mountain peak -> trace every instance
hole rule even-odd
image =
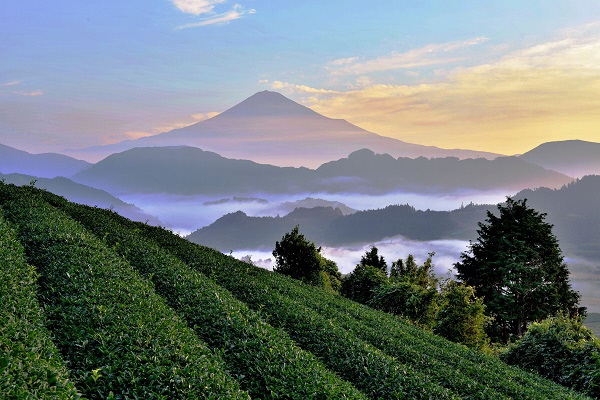
[[[302,105],[286,97],[280,93],[266,90],[258,92],[231,108],[219,115],[226,117],[252,117],[271,116],[275,115],[281,117],[287,117],[322,116],[309,108]]]

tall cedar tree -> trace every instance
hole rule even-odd
[[[488,211],[486,223],[479,223],[479,237],[475,243],[471,242],[469,250],[461,255],[461,261],[455,264],[460,279],[467,284],[474,287],[477,297],[483,297],[487,310],[495,319],[488,332],[493,339],[506,342],[514,336],[521,337],[525,332],[529,323],[541,320],[562,311],[574,314],[584,309],[577,309],[580,295],[573,291],[569,282],[569,272],[556,239],[552,232],[552,225],[545,222],[546,214],[542,214],[527,206],[526,199],[517,201],[507,198],[506,205],[498,204],[499,218]]]

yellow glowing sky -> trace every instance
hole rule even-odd
[[[432,82],[407,85],[373,84],[367,73],[390,67],[390,59],[373,60],[362,65],[354,65],[351,71],[335,71],[339,76],[348,73],[358,75],[356,87],[346,90],[327,90],[278,81],[268,82],[272,88],[301,98],[306,105],[327,116],[346,119],[368,130],[405,141],[448,148],[464,148],[510,154],[521,154],[544,142],[573,139],[600,141],[600,35],[588,35],[599,27],[595,24],[563,32],[558,39],[510,53],[488,63],[449,71]],[[403,54],[396,54],[396,61],[402,58]]]

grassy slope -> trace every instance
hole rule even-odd
[[[195,397],[205,384],[208,391],[223,390],[227,397],[243,397],[245,389],[252,397],[327,398],[444,398],[521,398],[526,399],[585,398],[562,387],[420,330],[396,318],[270,272],[246,264],[204,247],[193,244],[163,229],[132,222],[110,212],[72,204],[46,192],[1,184],[0,204],[16,226],[30,262],[36,261],[42,284],[36,291],[46,306],[49,322],[39,330],[48,329],[67,364],[78,390],[92,396],[94,388],[100,388],[90,375],[94,366],[105,374],[98,382],[115,390],[145,392],[141,380],[161,398],[160,390],[180,390],[175,397]],[[161,328],[160,318],[172,320],[181,334],[171,346],[174,355],[159,353],[150,357],[166,357],[159,365],[173,363],[171,379],[169,368],[161,368],[156,378],[124,381],[123,375],[131,371],[147,374],[134,360],[146,357],[147,342],[156,343],[173,332]],[[192,379],[201,379],[198,371],[176,371],[207,348],[213,349],[208,355],[215,377],[215,388],[208,390],[209,382],[199,384],[190,382],[188,393],[172,381],[185,372]],[[128,318],[131,307],[141,319],[145,309],[157,319],[156,328],[141,320],[135,325],[119,323],[117,316]],[[65,335],[74,335],[80,345],[87,339],[97,350],[87,354],[73,345]],[[101,306],[121,311],[119,315],[109,313],[110,320],[96,321]],[[80,284],[62,287],[65,274],[75,272]],[[142,290],[147,299],[128,305],[134,290]],[[111,275],[126,276],[131,285],[116,285]],[[116,344],[103,343],[98,347],[98,334],[106,335]],[[86,259],[75,269],[66,256]],[[314,384],[307,394],[307,379]],[[190,349],[189,355],[181,354],[180,349]],[[189,330],[177,321],[188,323]],[[111,369],[113,364],[121,370]]]

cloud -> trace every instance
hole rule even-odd
[[[356,75],[384,71],[400,69],[406,69],[434,65],[453,63],[462,60],[462,57],[448,57],[446,53],[450,53],[456,50],[480,44],[488,40],[486,37],[478,37],[470,40],[435,44],[430,44],[421,48],[412,50],[405,52],[394,52],[390,55],[378,57],[374,59],[361,62],[357,62],[358,57],[344,58],[331,61],[327,67],[333,75]]]
[[[7,86],[13,86],[18,85],[22,82],[18,80],[17,81],[13,81],[2,84],[0,84],[0,86],[6,87]]]
[[[22,96],[33,97],[40,96],[46,94],[41,90],[36,90],[32,91],[28,91],[30,92],[22,91],[16,91],[12,93]]]
[[[278,90],[287,89],[292,92],[299,93],[307,93],[330,94],[339,94],[339,91],[324,89],[320,89],[311,87],[304,85],[298,85],[280,81],[275,81],[271,82],[267,80],[262,80],[258,83],[270,85],[272,89]]]
[[[364,85],[347,85],[347,90],[336,91],[327,89],[311,88],[310,92],[301,85],[283,82],[271,82],[272,87],[280,87],[301,95],[310,93],[302,102],[316,111],[333,118],[343,118],[368,130],[410,142],[450,148],[465,148],[513,154],[522,153],[546,141],[573,139],[598,141],[600,121],[600,26],[562,32],[556,39],[506,54],[492,62],[443,72],[435,81],[410,84],[381,84],[373,77],[362,81]],[[435,54],[479,42],[484,39],[475,39],[469,42],[427,46],[429,53],[424,48],[374,62],[348,64],[337,70],[354,73],[372,71],[404,65],[440,61]]]
[[[173,3],[181,12],[197,15],[205,14],[213,12],[215,5],[224,3],[227,0],[172,0]]]
[[[195,15],[209,14],[209,16],[199,21],[181,25],[175,29],[183,29],[213,25],[218,24],[226,24],[234,20],[239,19],[246,15],[256,14],[256,9],[251,9],[247,10],[239,4],[235,4],[229,11],[218,14],[213,11],[216,1],[208,2],[210,1],[202,1],[203,7],[197,6],[198,13],[194,12]],[[191,0],[186,0],[186,4],[191,2]],[[218,1],[218,3],[222,3],[224,1]]]

